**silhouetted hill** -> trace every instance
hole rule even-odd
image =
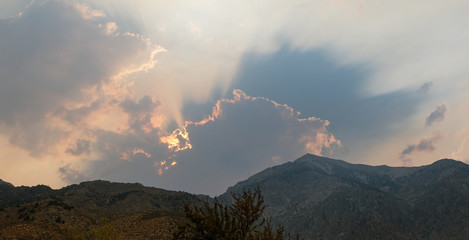
[[[272,217],[274,222],[283,224],[289,232],[300,232],[305,239],[469,239],[469,177],[469,166],[461,162],[444,159],[427,166],[417,167],[404,167],[370,166],[351,163],[308,154],[294,161],[267,169],[230,188],[220,199],[228,199],[229,192],[240,192],[245,188],[253,188],[260,187],[266,200],[266,214]]]

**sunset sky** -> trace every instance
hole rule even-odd
[[[120,182],[139,182],[145,185],[212,195],[221,194],[230,186],[268,167],[294,160],[307,152],[361,164],[400,166],[421,166],[446,157],[469,163],[469,0],[435,1],[347,1],[343,0],[315,1],[239,1],[193,0],[189,1],[115,0],[1,0],[0,8],[0,178],[17,186],[44,184],[56,188],[87,180],[102,179]]]

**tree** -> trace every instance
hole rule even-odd
[[[183,206],[186,219],[185,223],[181,226],[175,234],[173,239],[190,240],[284,240],[284,228],[280,226],[275,230],[270,220],[263,217],[264,205],[264,200],[260,190],[256,189],[255,191],[246,190],[241,194],[232,193],[233,203],[229,205],[225,205],[219,202],[215,197],[215,203],[204,202],[202,206],[195,206],[191,207],[187,205]]]

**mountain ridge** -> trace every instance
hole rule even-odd
[[[344,161],[307,154],[294,161],[272,167],[258,173],[243,181],[238,182],[218,198],[226,202],[231,192],[240,192],[244,189],[259,187],[262,191],[266,202],[266,214],[272,217],[274,223],[282,223],[290,232],[298,232],[307,239],[469,239],[469,231],[464,226],[469,224],[469,176],[469,165],[455,160],[441,159],[431,164],[418,167],[404,167],[372,166],[348,163]]]
[[[246,189],[260,188],[265,200],[265,215],[272,218],[273,224],[282,224],[288,232],[300,234],[305,239],[469,239],[469,229],[464,228],[469,224],[469,165],[450,159],[442,159],[427,165],[416,167],[371,166],[362,164],[355,164],[310,154],[306,154],[296,160],[268,168],[228,188],[226,192],[217,198],[223,202],[229,202],[231,192],[239,193]],[[19,239],[69,238],[78,234],[84,238],[90,238],[109,228],[113,230],[115,238],[136,239],[147,239],[149,235],[157,239],[171,239],[171,233],[183,218],[182,208],[183,204],[195,205],[214,200],[207,196],[143,186],[139,183],[117,183],[101,180],[95,180],[67,186],[60,189],[53,189],[44,185],[29,187],[16,187],[7,183],[0,184],[0,238]],[[42,235],[33,235],[42,230]],[[30,230],[24,231],[26,225]]]

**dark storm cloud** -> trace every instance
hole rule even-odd
[[[446,104],[442,104],[442,105],[437,106],[435,110],[426,118],[425,122],[426,126],[430,126],[435,122],[443,121],[445,114],[447,110]]]

